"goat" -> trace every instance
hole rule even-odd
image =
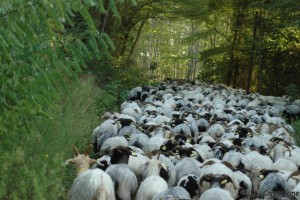
[[[88,157],[88,152],[92,148],[87,149],[83,154],[80,154],[77,148],[74,145],[73,147],[76,157],[68,160],[64,163],[66,164],[70,163],[75,165],[77,173],[77,177],[75,179],[71,188],[68,193],[67,200],[81,200],[83,199],[88,200],[115,200],[114,184],[110,176],[101,169],[89,169],[89,165],[97,161]]]

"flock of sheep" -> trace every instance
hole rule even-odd
[[[81,154],[75,146],[73,148],[77,156],[65,162],[75,164],[77,176],[68,194],[68,200],[110,200],[119,199],[154,200],[189,199],[213,200],[252,199],[300,199],[300,148],[296,146],[294,137],[295,131],[289,122],[300,116],[300,99],[290,103],[288,97],[281,97],[265,96],[255,93],[247,93],[243,90],[230,88],[220,85],[211,85],[203,83],[177,80],[167,80],[154,86],[140,87],[133,88],[129,93],[127,101],[121,104],[120,114],[108,112],[103,115],[104,122],[93,131],[92,138],[92,146]],[[92,148],[97,156],[97,160],[90,158],[88,154]]]

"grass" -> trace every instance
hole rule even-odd
[[[74,143],[80,150],[85,149],[90,142],[91,135],[94,128],[100,124],[99,114],[105,110],[115,105],[113,100],[109,99],[105,92],[97,89],[92,78],[88,77],[80,78],[80,83],[71,85],[69,94],[63,94],[53,105],[48,108],[48,113],[52,118],[38,118],[32,125],[30,134],[20,133],[16,133],[5,137],[0,145],[0,160],[1,164],[0,173],[0,199],[6,200],[11,199],[20,199],[24,200],[29,199],[39,200],[50,199],[66,199],[66,194],[72,183],[75,176],[75,169],[71,166],[67,167],[63,166],[64,161],[74,156],[71,148]],[[104,106],[99,102],[100,100],[106,102]]]
[[[292,125],[295,130],[295,138],[297,146],[300,146],[300,119],[297,120],[292,123]]]

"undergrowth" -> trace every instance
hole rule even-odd
[[[300,119],[297,120],[292,123],[292,125],[295,130],[295,139],[298,147],[299,145],[300,147]]]
[[[116,105],[116,100],[112,94],[107,95],[110,91],[101,90],[96,87],[92,78],[80,78],[80,83],[71,85],[69,94],[61,94],[61,97],[52,105],[47,110],[49,118],[39,118],[31,125],[31,133],[27,134],[18,133],[7,135],[1,139],[0,150],[0,160],[1,164],[0,173],[0,199],[6,200],[11,199],[20,199],[24,200],[29,199],[39,200],[48,199],[66,199],[66,195],[75,177],[75,171],[73,166],[63,166],[64,161],[74,156],[71,148],[74,143],[81,151],[86,148],[89,143],[93,129],[100,124],[100,113],[112,108]]]

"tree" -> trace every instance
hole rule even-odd
[[[67,82],[76,80],[79,73],[86,67],[86,63],[93,58],[99,59],[101,56],[100,50],[108,52],[110,48],[114,48],[113,43],[105,32],[99,32],[89,12],[91,8],[97,9],[101,13],[106,13],[102,1],[64,1],[58,0],[54,3],[50,1],[44,1],[30,2],[23,0],[17,1],[2,1],[0,4],[0,19],[1,23],[0,34],[0,46],[1,50],[0,55],[1,68],[0,79],[1,84],[0,95],[0,134],[22,134],[30,132],[30,122],[40,116],[52,118],[45,111],[57,94],[59,89],[63,87],[67,93]]]

